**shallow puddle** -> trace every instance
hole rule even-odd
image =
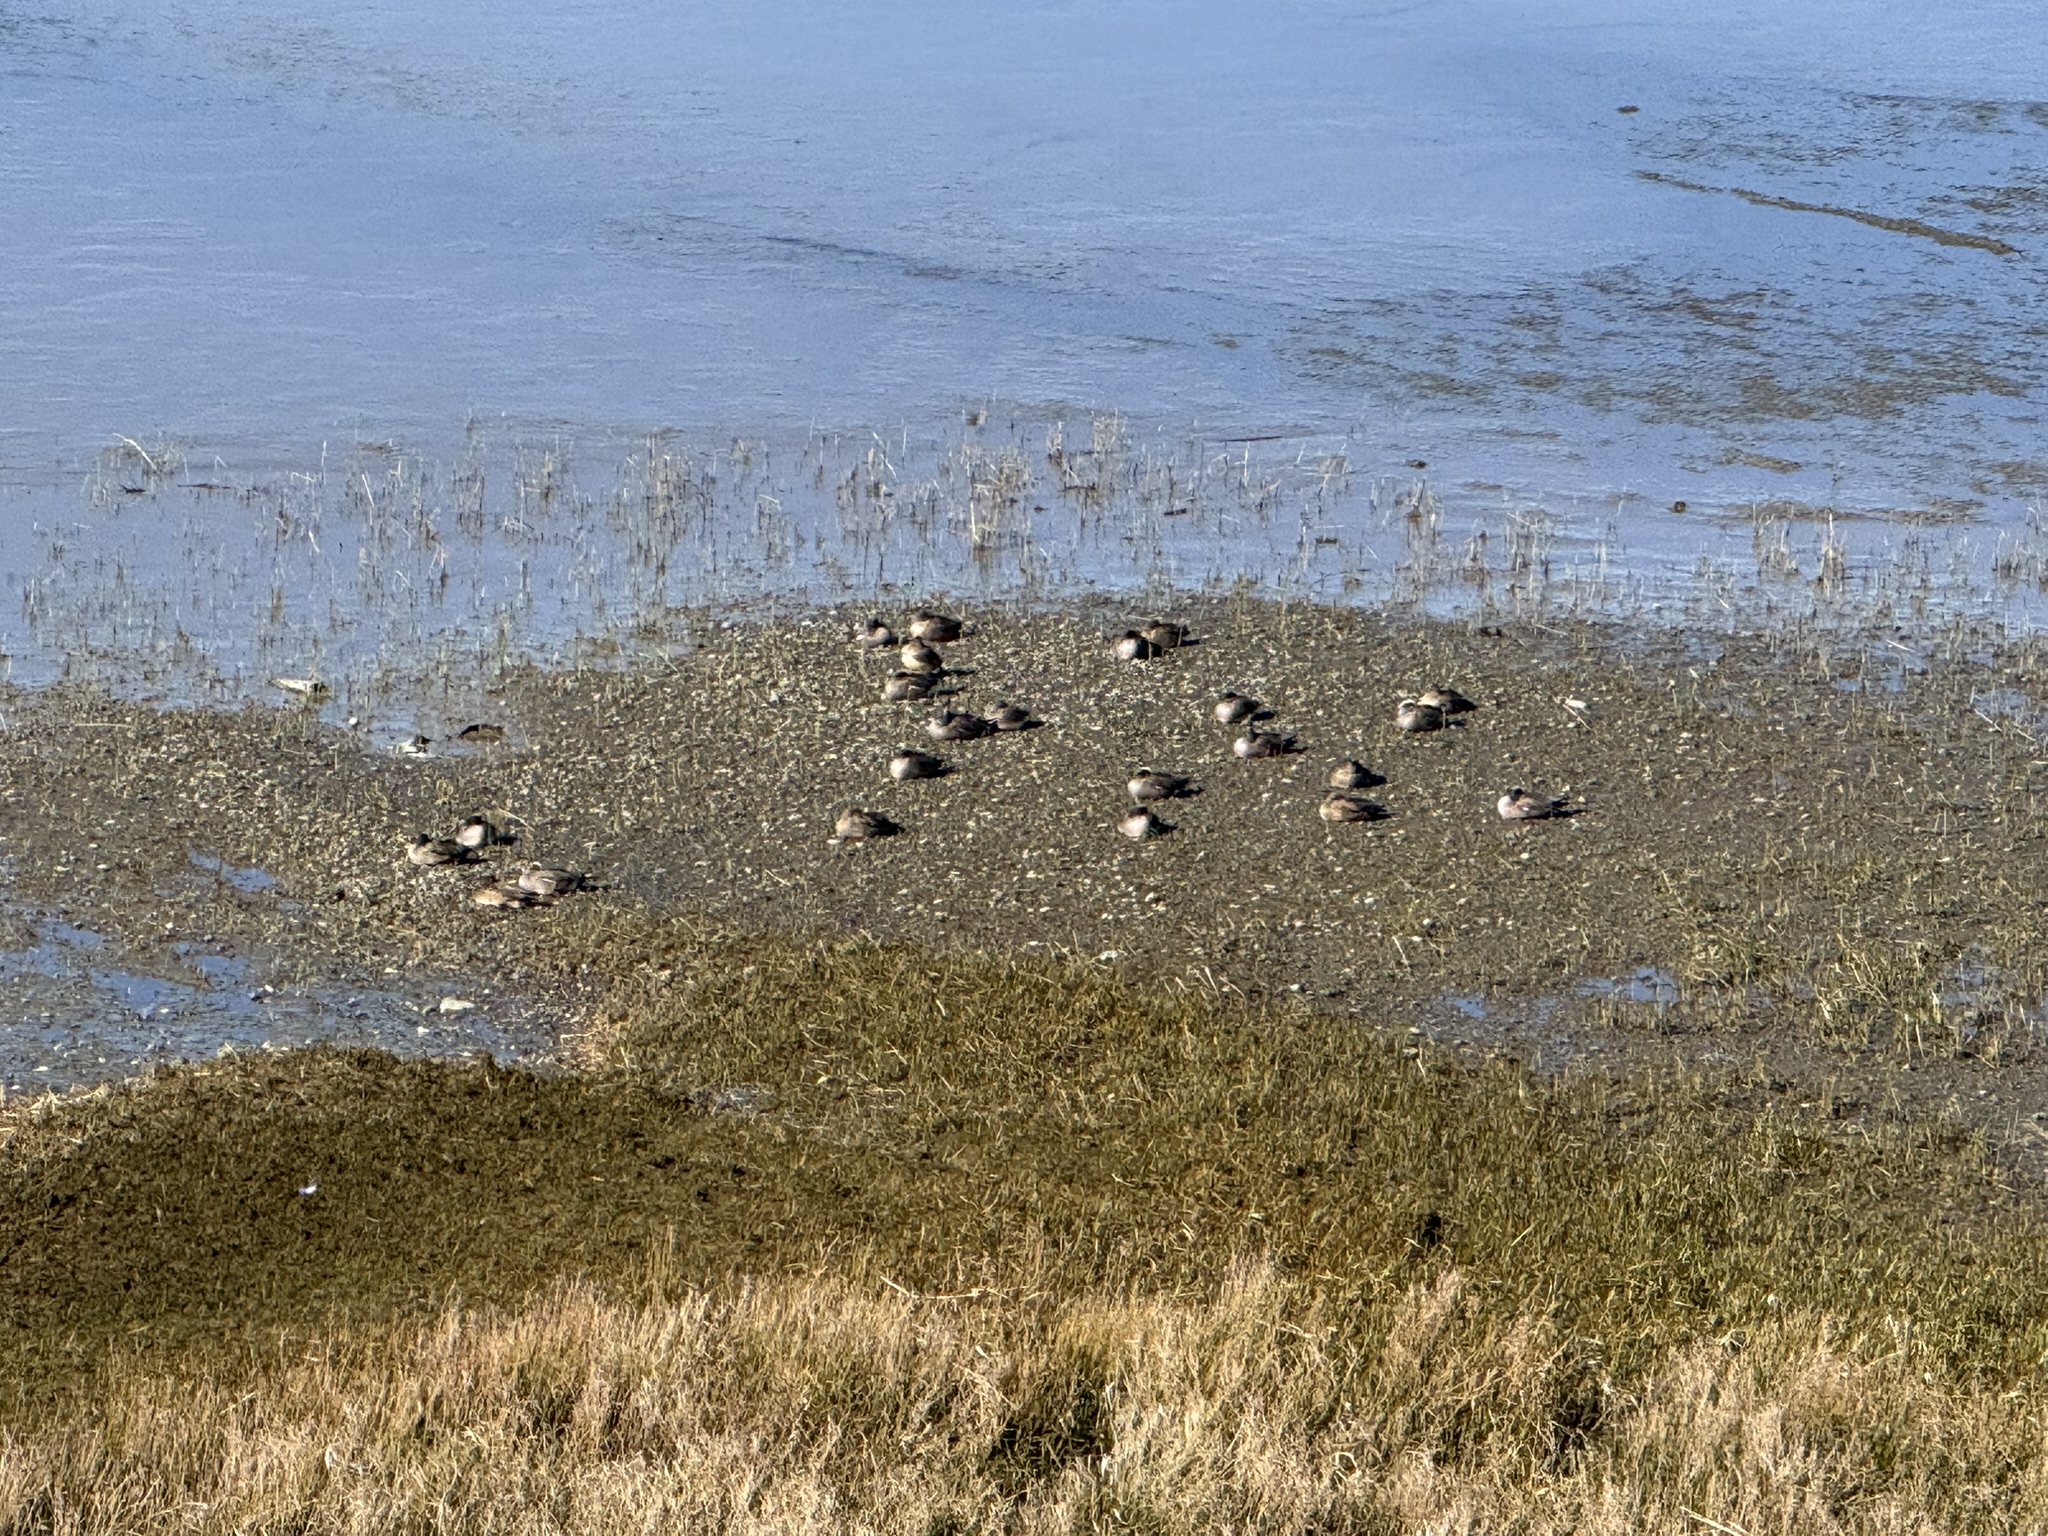
[[[0,954],[0,1089],[9,1094],[55,1090],[126,1077],[158,1064],[244,1050],[282,1050],[318,1042],[376,1047],[404,1055],[462,1056],[481,1052],[543,1064],[553,1059],[558,1034],[550,1021],[516,999],[492,999],[453,1009],[444,1004],[455,996],[430,975],[387,979],[383,986],[276,986],[258,979],[259,968],[240,955],[181,941],[166,947],[173,975],[153,975],[102,962],[114,947],[99,934],[48,916],[35,923],[36,942],[27,948]]]

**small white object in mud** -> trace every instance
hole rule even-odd
[[[319,1185],[315,1182],[297,1188],[296,1192],[299,1197],[312,1197],[319,1192]]]
[[[328,685],[316,679],[283,677],[271,678],[273,685],[284,691],[302,699],[311,699],[323,697],[329,692]]]
[[[438,1005],[438,1012],[445,1014],[456,1014],[474,1009],[477,1005],[471,1000],[454,996],[446,996],[441,999]]]

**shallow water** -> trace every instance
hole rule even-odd
[[[556,1028],[515,1000],[471,998],[437,985],[433,976],[395,976],[378,985],[274,984],[256,979],[263,968],[225,942],[181,940],[165,945],[160,976],[129,971],[100,958],[113,948],[100,933],[8,903],[8,917],[33,922],[33,942],[0,955],[0,1101],[10,1094],[56,1090],[133,1075],[154,1065],[246,1050],[281,1050],[323,1041],[349,1046],[371,1046],[401,1054],[459,1055],[480,1052],[537,1063],[552,1060]]]
[[[1774,7],[1438,5],[1020,5],[995,16],[913,4],[868,14],[815,4],[359,7],[313,14],[267,0],[0,5],[0,262],[9,365],[0,378],[0,568],[25,595],[0,640],[29,672],[84,643],[201,647],[234,670],[291,664],[262,642],[259,605],[297,621],[300,664],[423,634],[604,631],[652,604],[927,586],[1019,593],[1060,581],[1197,585],[1241,576],[1356,601],[1394,596],[1407,527],[1388,510],[1424,487],[1451,563],[1533,519],[1585,594],[1657,579],[1724,601],[1758,569],[1812,582],[1830,557],[1990,593],[1997,573],[2034,591],[2048,564],[2030,516],[2043,485],[2040,291],[2048,230],[2048,38],[2028,5]],[[1019,442],[1036,468],[1054,423],[1073,447],[1113,410],[1116,435],[1146,461],[1243,468],[1241,508],[1089,536],[1077,516],[991,568],[986,544],[916,526],[849,538],[834,490],[868,451],[901,493],[935,479],[946,460]],[[569,532],[446,554],[459,514],[530,529],[548,483],[599,501],[641,472],[654,431],[663,450],[719,471],[683,569],[622,585],[627,535],[570,496]],[[353,524],[302,515],[352,502]]]

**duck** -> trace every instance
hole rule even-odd
[[[1158,653],[1157,648],[1150,640],[1135,630],[1126,630],[1113,641],[1114,654],[1118,660],[1129,662],[1150,659]]]
[[[1213,707],[1213,718],[1219,723],[1226,725],[1235,725],[1253,718],[1262,708],[1261,701],[1233,690],[1220,696]]]
[[[406,856],[415,865],[430,867],[471,862],[475,857],[473,850],[452,838],[435,838],[421,832],[415,836]]]
[[[1476,704],[1456,689],[1443,686],[1437,686],[1425,690],[1416,701],[1424,706],[1436,708],[1445,716],[1470,712],[1477,708]]]
[[[1502,795],[1496,803],[1497,813],[1503,821],[1518,822],[1557,817],[1567,813],[1567,800],[1562,797],[1546,797],[1533,794],[1518,785]]]
[[[855,808],[841,813],[836,821],[833,842],[854,844],[895,834],[900,829],[885,815],[877,811]]]
[[[1185,776],[1149,768],[1140,768],[1135,776],[1128,781],[1127,790],[1134,802],[1141,804],[1187,796],[1193,792],[1191,780]]]
[[[1299,750],[1294,735],[1282,732],[1253,730],[1238,738],[1233,744],[1233,752],[1241,759],[1266,759],[1290,754]]]
[[[961,620],[920,608],[909,628],[911,639],[934,644],[952,643],[962,639],[965,632]]]
[[[995,705],[988,720],[996,732],[1018,731],[1028,729],[1036,724],[1026,707],[1010,702],[998,700]]]
[[[1369,822],[1385,819],[1388,814],[1382,806],[1361,795],[1334,791],[1323,799],[1318,811],[1323,820],[1334,823],[1354,823]]]
[[[493,909],[514,910],[529,907],[535,904],[535,897],[512,882],[499,882],[478,888],[470,893],[470,900],[478,905]]]
[[[1147,840],[1161,836],[1173,829],[1148,808],[1138,807],[1120,816],[1116,823],[1116,829],[1122,836],[1135,841]]]
[[[1404,698],[1398,702],[1395,720],[1397,729],[1405,733],[1421,733],[1435,731],[1444,727],[1444,714],[1440,707],[1415,698]]]
[[[937,682],[933,674],[898,671],[884,683],[883,696],[887,702],[918,702],[930,696]]]
[[[1178,648],[1188,643],[1190,638],[1186,627],[1180,624],[1155,618],[1151,620],[1142,632],[1144,638],[1159,652]]]
[[[989,722],[974,714],[943,708],[927,722],[926,731],[934,740],[949,742],[973,740],[989,734],[993,728]]]
[[[902,667],[908,672],[920,674],[936,674],[944,670],[944,660],[939,652],[923,642],[915,641],[903,645],[899,654]]]
[[[1332,790],[1347,791],[1369,788],[1385,783],[1384,777],[1373,772],[1358,761],[1348,759],[1335,764],[1329,771],[1327,781]]]
[[[455,830],[454,841],[465,849],[475,850],[491,846],[500,841],[501,837],[495,825],[486,817],[479,814],[466,817]]]
[[[944,776],[948,770],[947,765],[938,757],[915,749],[905,748],[899,750],[890,758],[887,771],[892,780],[901,781],[931,779]]]
[[[548,900],[582,889],[589,884],[588,877],[581,873],[560,867],[536,865],[523,865],[518,870],[515,883],[517,889],[533,897]]]
[[[879,616],[871,616],[865,622],[854,627],[853,638],[863,649],[870,650],[886,649],[898,645],[898,636]]]

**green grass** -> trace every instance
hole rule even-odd
[[[954,1297],[950,1324],[1019,1360],[1003,1413],[976,1418],[975,1478],[1049,1497],[1075,1460],[1015,1449],[1035,1393],[1053,1392],[1064,1429],[1107,1455],[1121,1411],[1072,1406],[1140,1368],[1121,1345],[1033,1352],[1099,1313],[1164,1308],[1195,1334],[1256,1271],[1269,1331],[1314,1318],[1316,1394],[1371,1394],[1391,1423],[1402,1393],[1383,1379],[1387,1351],[1433,1307],[1434,1365],[1414,1367],[1401,1440],[1518,1498],[1658,1447],[1628,1440],[1681,1376],[1758,1364],[1742,1391],[1789,1394],[1820,1351],[1870,1433],[1896,1439],[1882,1466],[1858,1429],[1832,1451],[1828,1478],[1882,1492],[1961,1478],[1947,1450],[1974,1395],[2036,1413],[2048,1304],[2036,1201],[2013,1190],[1973,1136],[1923,1122],[1846,1127],[1788,1104],[1767,1080],[1544,1083],[1503,1065],[1474,1072],[1353,1024],[1189,994],[1137,992],[1088,969],[1039,968],[854,942],[812,944],[665,924],[599,939],[615,966],[629,941],[641,958],[600,1006],[589,1073],[559,1076],[324,1052],[225,1062],[82,1099],[8,1110],[0,1187],[0,1313],[19,1467],[68,1465],[37,1426],[119,1421],[166,1381],[199,1379],[218,1408],[251,1391],[267,1413],[314,1412],[299,1362],[312,1339],[328,1384],[386,1401],[417,1374],[392,1340],[527,1327],[562,1276],[587,1276],[607,1327],[631,1332],[767,1284],[792,1305],[841,1313],[912,1296]],[[1971,1420],[1976,1472],[2008,1512],[2034,1473],[2039,1444]],[[850,1387],[833,1435],[883,1436],[872,1393]],[[1856,1396],[1878,1380],[1919,1384],[1911,1423]],[[1966,1525],[1992,1506],[1957,1482],[1938,1497]],[[124,1463],[104,1446],[66,1478]],[[636,1367],[618,1362],[608,1392],[632,1394]],[[1277,1363],[1273,1392],[1308,1390]],[[1143,1529],[1209,1529],[1162,1515]]]

